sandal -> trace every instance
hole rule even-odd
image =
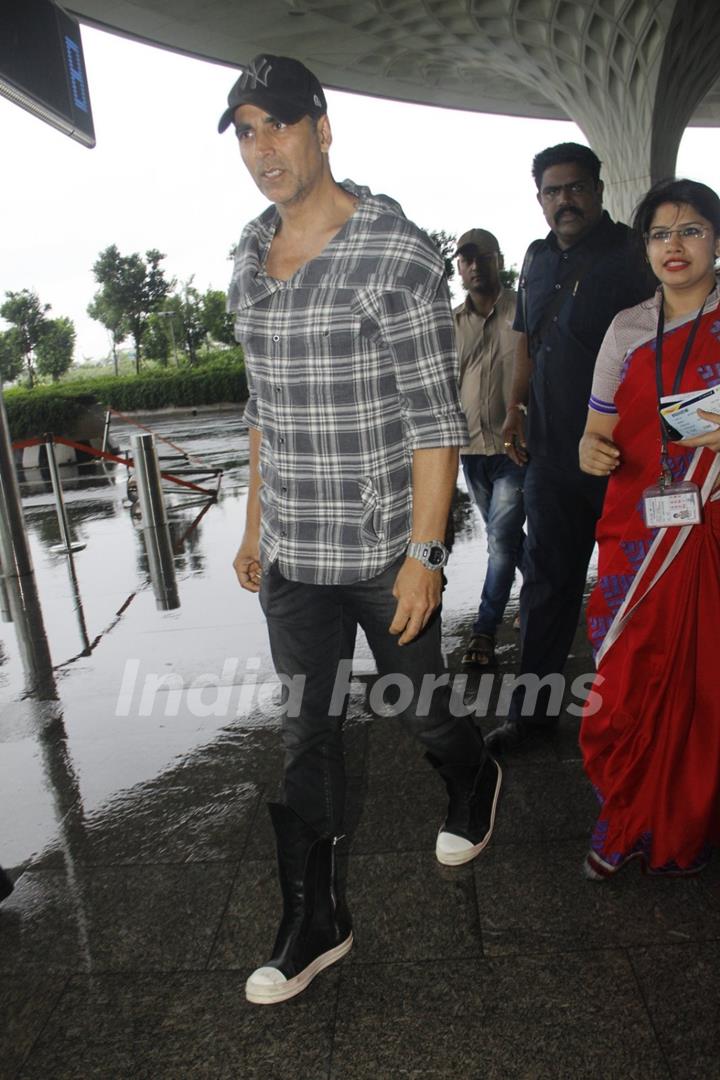
[[[495,639],[489,635],[480,634],[471,636],[461,662],[461,666],[467,667],[488,669],[497,667],[497,662],[495,654]]]

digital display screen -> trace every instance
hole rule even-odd
[[[0,93],[12,101],[89,147],[96,145],[79,24],[52,0],[2,0],[0,7]]]

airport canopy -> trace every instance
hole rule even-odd
[[[71,12],[83,21],[154,44],[238,67],[263,50],[302,58],[327,87],[426,104],[509,115],[575,120],[603,161],[608,202],[613,213],[626,218],[638,195],[654,180],[673,174],[679,142],[687,124],[714,126],[720,124],[720,23],[717,0],[352,0],[152,0],[73,0]]]

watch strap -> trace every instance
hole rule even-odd
[[[410,542],[407,549],[407,555],[420,561],[423,566],[430,570],[441,570],[448,562],[449,552],[441,540],[430,540],[428,541]]]

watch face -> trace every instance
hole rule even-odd
[[[445,558],[442,548],[435,546],[431,546],[428,550],[428,561],[431,566],[441,566],[444,564]]]

